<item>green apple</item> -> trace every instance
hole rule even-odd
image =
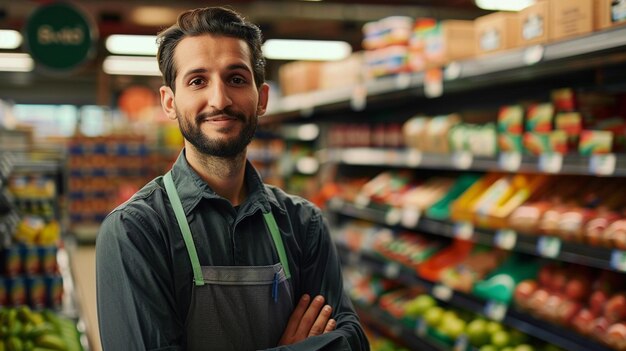
[[[492,345],[485,345],[481,347],[480,347],[479,351],[498,351],[498,348]]]
[[[520,331],[515,329],[512,329],[508,332],[510,333],[511,341],[511,345],[516,345],[525,344],[528,340],[528,336],[524,333]]]
[[[504,330],[500,330],[498,331],[497,331],[491,335],[491,343],[495,346],[499,348],[503,348],[504,347],[509,346],[511,341],[509,332],[508,332]]]
[[[528,344],[521,344],[517,346],[516,346],[514,350],[515,351],[535,351],[535,348],[532,346]]]
[[[418,296],[408,303],[406,313],[407,316],[414,317],[419,317],[423,315],[427,310],[437,305],[436,300],[429,295],[423,294]]]
[[[514,351],[516,350],[512,347],[508,346],[509,347],[505,347],[501,349],[499,350],[501,351]]]
[[[424,315],[423,316],[424,320],[428,326],[433,327],[437,326],[441,322],[444,312],[443,308],[442,308],[438,306],[434,306],[425,311]]]
[[[503,326],[499,323],[494,321],[488,321],[487,324],[486,328],[488,333],[492,336],[495,332],[503,330]]]
[[[457,339],[461,335],[464,333],[466,326],[466,322],[459,318],[451,318],[446,321],[441,323],[442,332],[448,336],[453,339]]]
[[[489,343],[490,339],[490,335],[487,330],[487,321],[480,319],[475,319],[468,324],[466,328],[466,335],[467,333],[469,343],[474,346],[479,347]]]

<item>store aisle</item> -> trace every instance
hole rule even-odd
[[[86,324],[88,338],[91,351],[101,351],[101,347],[98,329],[96,298],[95,256],[95,246],[91,245],[80,245],[72,249],[71,256],[71,261],[75,287],[78,298],[80,301],[81,314]]]

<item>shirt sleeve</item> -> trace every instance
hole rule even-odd
[[[167,262],[166,246],[159,239],[158,220],[148,221],[145,217],[126,210],[116,210],[109,215],[102,224],[96,241],[96,265],[97,305],[101,342],[104,351],[129,350],[166,350],[170,351],[183,350],[180,346],[183,333],[182,324],[177,316],[172,288],[171,269]]]
[[[331,239],[328,226],[320,211],[316,210],[313,216],[308,224],[306,250],[300,273],[303,286],[303,291],[308,293],[312,296],[319,294],[325,297],[327,304],[331,305],[333,309],[332,316],[337,322],[336,330],[328,333],[308,338],[298,343],[276,348],[271,350],[331,350],[335,351],[344,350],[369,350],[369,344],[353,306],[343,287],[343,280],[340,263],[336,249]]]

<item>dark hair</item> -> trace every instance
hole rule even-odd
[[[237,38],[245,41],[251,50],[251,61],[256,86],[260,87],[265,81],[265,60],[262,54],[261,46],[262,40],[261,31],[256,25],[246,21],[241,15],[231,9],[220,7],[205,7],[186,11],[180,14],[176,23],[158,34],[157,41],[159,47],[157,54],[158,64],[164,80],[164,84],[175,90],[176,70],[174,59],[174,51],[179,42],[186,37],[208,34],[219,35]]]

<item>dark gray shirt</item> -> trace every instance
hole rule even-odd
[[[331,333],[309,338],[300,343],[277,349],[302,350],[369,350],[369,346],[349,298],[344,294],[340,265],[327,225],[319,209],[302,198],[287,194],[277,188],[264,184],[251,164],[247,162],[245,178],[249,196],[236,211],[230,202],[216,194],[187,163],[183,149],[173,167],[172,174],[191,229],[201,265],[230,266],[268,265],[280,262],[264,221],[263,213],[271,210],[278,224],[288,259],[296,302],[302,294],[323,295],[333,308],[332,316],[337,322],[337,329]],[[97,300],[100,335],[104,350],[185,350],[185,324],[193,287],[191,266],[184,242],[164,188],[162,177],[157,177],[107,216],[101,226],[96,245]]]

